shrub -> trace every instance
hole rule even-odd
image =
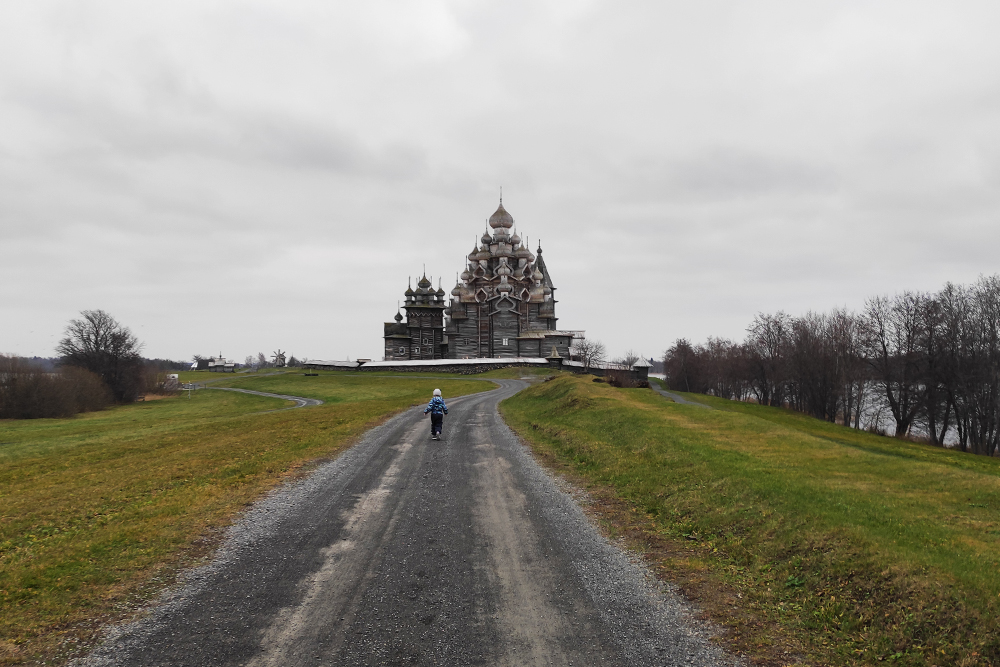
[[[628,388],[649,387],[648,383],[642,380],[638,379],[633,371],[623,368],[618,369],[610,368],[605,371],[605,379],[608,384],[614,387]]]
[[[68,383],[72,388],[76,412],[88,412],[102,410],[113,403],[113,397],[109,388],[98,375],[85,369],[70,366],[59,369],[59,373]]]
[[[103,409],[112,402],[111,393],[102,380],[95,374],[80,368],[63,368],[54,372],[45,370],[41,365],[15,356],[0,355],[0,418],[17,419],[50,418],[69,417],[79,412]]]

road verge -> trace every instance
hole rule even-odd
[[[492,389],[493,383],[464,379],[402,379],[284,376],[240,379],[240,388],[322,400],[325,404],[307,409],[263,412],[284,407],[284,400],[227,391],[197,391],[168,399],[130,405],[62,420],[4,420],[0,459],[0,665],[34,662],[60,663],[92,644],[107,624],[121,622],[173,581],[177,572],[211,554],[223,529],[248,505],[290,477],[341,452],[362,434],[392,415],[426,400],[435,386],[444,386],[449,396]]]
[[[713,402],[714,411],[671,403],[647,390],[619,390],[581,378],[564,377],[529,388],[501,404],[505,419],[549,465],[589,491],[595,500],[591,507],[610,534],[626,538],[645,553],[654,571],[674,582],[713,619],[730,630],[727,641],[736,650],[765,665],[812,664],[837,665],[870,664],[886,661],[907,665],[996,664],[998,658],[997,597],[1000,587],[995,569],[980,566],[996,556],[996,540],[988,530],[999,523],[1000,489],[997,461],[980,462],[945,451],[857,432],[776,409]]]

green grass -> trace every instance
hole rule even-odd
[[[253,379],[227,375],[219,383],[259,390],[320,398],[325,405],[296,410],[263,413],[291,404],[286,401],[212,389],[80,415],[70,420],[0,420],[0,664],[18,664],[38,658],[63,660],[75,643],[91,641],[101,624],[116,619],[171,580],[172,572],[208,551],[219,532],[239,510],[309,462],[336,454],[363,432],[398,410],[426,401],[435,385],[451,396],[492,389],[492,383],[460,378],[426,380],[324,375],[315,378],[291,374]]]
[[[301,368],[289,369],[262,369],[256,373],[249,372],[227,373],[215,373],[207,371],[182,371],[178,373],[181,382],[193,382],[215,386],[230,386],[228,382],[251,378],[258,378],[275,373],[294,375],[302,375],[306,372],[316,373],[318,377],[332,376],[345,377],[436,378],[452,380],[463,378],[472,380],[479,379],[519,379],[523,377],[534,378],[543,377],[562,373],[545,366],[520,366],[492,370],[480,373],[466,375],[451,373],[437,372],[432,369],[423,369],[413,372],[404,372],[393,370],[378,371],[332,370],[321,369],[307,371]]]
[[[1000,608],[1000,462],[856,431],[783,410],[684,394],[716,407],[712,410],[672,403],[648,390],[619,390],[581,378],[562,378],[535,386],[502,404],[508,422],[543,454],[564,463],[577,476],[613,494],[639,523],[650,544],[662,541],[663,569],[683,578],[706,578],[710,584],[699,588],[711,613],[732,628],[732,642],[770,664],[792,664],[798,659],[815,664],[874,664],[884,661],[907,665],[1000,664]]]
[[[407,377],[403,375],[347,374],[336,371],[321,371],[315,376],[305,376],[299,370],[275,375],[242,377],[231,375],[212,383],[211,387],[229,387],[250,389],[272,393],[321,399],[327,404],[393,399],[403,399],[411,401],[408,405],[429,399],[433,388],[440,388],[445,398],[496,388],[495,384],[484,380],[484,375],[465,376],[450,374],[438,374],[434,376]]]

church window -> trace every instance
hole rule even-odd
[[[508,338],[503,338],[502,341],[502,345],[507,346],[508,344]]]

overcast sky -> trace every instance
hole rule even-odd
[[[858,309],[869,295],[936,288],[1000,270],[1000,2],[680,2],[434,1],[46,2],[0,3],[0,352],[50,357],[68,320],[84,309],[105,309],[139,335],[147,356],[182,359],[221,352],[231,359],[280,348],[301,357],[335,359],[382,356],[382,323],[392,318],[409,278],[425,271],[449,291],[502,188],[520,235],[541,244],[557,291],[559,327],[585,330],[617,355],[629,348],[656,358],[677,338],[742,337],[755,312]]]

